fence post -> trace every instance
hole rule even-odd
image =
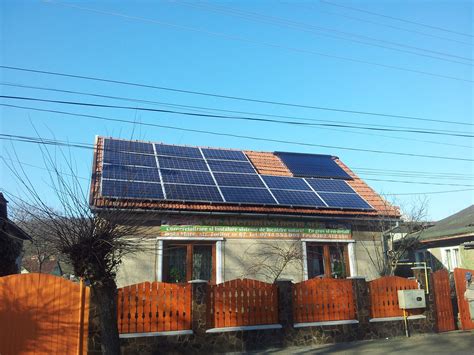
[[[208,306],[209,308],[208,300],[209,286],[207,281],[203,280],[193,280],[188,282],[191,284],[192,290],[191,295],[192,299],[191,304],[192,328],[193,332],[197,335],[203,335],[206,331],[210,325],[207,324],[208,320]]]
[[[419,267],[412,267],[413,274],[415,278],[420,284],[420,288],[425,290],[429,290],[429,294],[425,294],[426,303],[426,307],[424,311],[424,315],[426,316],[426,324],[431,331],[435,331],[437,322],[436,316],[437,318],[435,303],[433,282],[433,278],[431,272],[431,268]],[[427,279],[429,284],[426,284]],[[425,269],[427,274],[425,276]]]
[[[276,281],[278,292],[278,318],[279,322],[282,326],[284,331],[292,329],[294,321],[293,314],[293,285],[292,280],[286,279],[280,279]]]
[[[359,331],[361,332],[360,336],[362,339],[367,331],[368,333],[370,324],[369,322],[371,315],[371,306],[369,293],[368,288],[368,284],[365,279],[365,277],[350,277],[351,281],[352,279],[353,292],[355,300],[356,312],[356,316],[359,323]]]

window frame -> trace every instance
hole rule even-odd
[[[455,268],[459,268],[461,263],[460,248],[459,246],[453,246],[449,247],[442,247],[441,250],[441,257],[443,266],[449,271],[452,272]]]
[[[333,271],[331,265],[331,258],[330,247],[341,247],[343,250],[342,257],[344,264],[344,270],[345,276],[342,278],[347,278],[351,276],[350,263],[349,252],[349,248],[348,243],[342,242],[330,242],[306,241],[306,251],[305,249],[306,257],[304,261],[306,265],[307,274],[307,278],[310,279],[310,262],[311,258],[309,256],[310,254],[309,249],[312,247],[323,247],[323,260],[324,274],[312,277],[313,278],[333,278]]]
[[[169,274],[166,251],[170,246],[177,246],[186,247],[186,282],[192,281],[193,269],[193,252],[194,246],[211,246],[211,278],[209,281],[210,284],[216,284],[216,271],[217,267],[216,262],[217,261],[216,254],[216,241],[211,240],[209,241],[192,241],[188,240],[184,241],[176,240],[163,240],[163,252],[162,273],[162,278],[164,282],[169,282]]]

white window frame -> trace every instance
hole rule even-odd
[[[311,243],[313,242],[318,243],[338,243],[342,244],[343,243],[347,244],[348,248],[349,265],[350,273],[350,277],[357,277],[357,265],[355,255],[355,250],[354,248],[355,244],[355,240],[349,240],[343,239],[345,240],[331,239],[302,239],[303,261],[303,276],[304,280],[308,280],[307,255],[306,247],[308,242]]]
[[[156,269],[157,281],[162,282],[163,280],[163,242],[166,241],[212,241],[216,243],[216,284],[223,283],[223,245],[222,243],[226,240],[223,238],[199,237],[157,237],[157,262]]]
[[[453,271],[454,269],[455,268],[460,267],[461,260],[460,255],[460,250],[459,246],[455,246],[451,247],[445,247],[441,248],[441,257],[443,265],[448,271]]]

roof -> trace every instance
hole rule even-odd
[[[31,273],[36,273],[40,272],[49,274],[58,271],[61,275],[61,267],[59,262],[56,258],[52,257],[47,260],[44,260],[41,266],[41,271],[40,268],[40,264],[37,258],[33,256],[29,258],[22,258],[22,267],[26,270]]]
[[[13,222],[12,221],[8,219],[0,218],[0,230],[10,236],[11,236],[24,240],[30,240],[31,238],[29,235]]]
[[[399,209],[391,205],[379,195],[362,180],[337,157],[330,157],[352,180],[345,180],[350,187],[361,197],[372,206],[372,210],[343,210],[339,208],[316,208],[274,205],[259,205],[215,203],[163,201],[140,199],[129,200],[105,197],[101,195],[101,181],[104,156],[104,137],[97,137],[94,154],[94,163],[91,187],[90,202],[93,209],[108,209],[113,208],[167,211],[217,212],[234,213],[265,214],[292,215],[359,217],[375,217],[384,216],[396,218],[400,217]],[[289,177],[294,176],[290,170],[276,153],[268,152],[248,151],[244,150],[243,152],[258,173],[262,175],[285,176]],[[208,147],[199,147],[205,149]]]
[[[434,226],[427,229],[420,235],[420,241],[425,242],[447,238],[466,237],[474,237],[474,205],[472,205],[448,217],[437,222]]]

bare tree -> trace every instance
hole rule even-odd
[[[92,302],[97,306],[102,350],[104,354],[120,354],[120,346],[117,326],[116,281],[116,273],[124,255],[142,250],[142,246],[139,227],[130,213],[117,210],[101,213],[92,213],[89,205],[88,188],[83,188],[72,162],[72,158],[64,153],[61,149],[52,153],[40,145],[45,167],[49,172],[49,183],[51,191],[47,198],[56,197],[59,207],[51,208],[47,199],[38,191],[21,164],[14,165],[5,161],[22,188],[22,197],[17,197],[15,203],[20,216],[36,225],[39,231],[48,231],[43,237],[54,252],[66,256],[77,276],[84,278],[91,288]],[[65,169],[58,161],[64,161]]]
[[[429,225],[426,221],[428,206],[428,199],[425,197],[420,197],[401,207],[402,215],[399,222],[395,222],[389,218],[383,217],[377,219],[369,223],[369,228],[372,232],[372,240],[368,241],[360,241],[366,252],[368,257],[371,262],[380,276],[394,275],[400,261],[406,257],[409,253],[417,248],[424,229]],[[390,203],[385,200],[385,211],[391,210],[396,203]],[[384,210],[382,208],[382,215]]]
[[[302,244],[298,239],[293,241],[284,241],[274,242],[266,241],[254,243],[247,248],[243,254],[242,263],[246,266],[246,270],[242,277],[252,277],[261,276],[270,282],[274,282],[290,268],[295,268],[303,272],[303,257]]]

